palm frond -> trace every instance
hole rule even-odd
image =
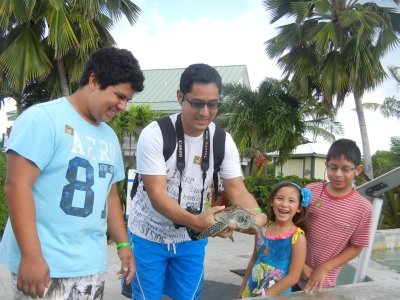
[[[400,85],[400,72],[399,74],[400,67],[396,66],[391,66],[393,65],[389,66],[389,71],[394,80],[397,82],[397,85]]]
[[[53,6],[49,7],[46,12],[46,17],[48,24],[49,30],[48,39],[48,43],[53,47],[54,51],[55,59],[58,59],[64,56],[71,48],[80,46],[78,39],[74,31],[70,16],[69,15],[67,9],[64,4],[64,1],[52,1]]]
[[[263,3],[264,3],[264,7],[270,12],[271,16],[271,23],[273,23],[277,21],[286,15],[290,15],[289,16],[293,15],[292,4],[295,1],[285,0],[264,0]]]
[[[12,41],[6,48],[2,49],[0,56],[0,64],[4,70],[6,72],[12,86],[19,90],[23,89],[26,83],[34,78],[43,78],[50,72],[51,64],[45,53],[43,46],[38,39],[35,31],[35,27],[32,27],[27,24],[24,24],[15,29],[7,38]]]
[[[33,7],[36,1],[29,0],[31,1],[19,0],[4,0],[0,2],[0,29],[5,30],[9,29],[11,23],[15,22],[26,22],[30,18]]]
[[[379,111],[385,118],[394,117],[400,119],[400,100],[393,96],[394,97],[389,97],[385,98],[383,103],[382,104],[374,103],[364,103],[362,104],[363,108],[374,111]]]
[[[296,23],[300,24],[300,23],[304,22],[304,20],[308,18],[312,13],[314,6],[314,5],[313,1],[303,1],[299,2],[293,2],[292,5],[292,10],[294,14],[296,17]],[[322,6],[318,6],[321,8],[322,8]]]

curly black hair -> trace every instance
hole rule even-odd
[[[122,83],[130,83],[132,88],[136,92],[141,92],[144,88],[143,82],[145,78],[138,62],[131,52],[125,49],[120,49],[113,47],[108,47],[99,49],[93,53],[91,55],[85,65],[83,73],[79,82],[79,86],[82,87],[88,84],[91,74],[95,75],[101,89],[103,90],[110,86],[116,85]]]

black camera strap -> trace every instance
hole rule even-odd
[[[181,118],[181,114],[179,114],[175,124],[177,140],[177,168],[180,174],[180,179],[178,195],[178,204],[182,203],[181,202],[182,186],[182,179],[183,171],[185,167],[185,147],[184,134],[182,122]],[[209,128],[207,127],[203,134],[203,145],[201,163],[202,177],[203,181],[203,185],[201,193],[201,198],[199,214],[202,211],[203,207],[204,200],[205,182],[207,174],[209,167],[210,145],[210,137]]]

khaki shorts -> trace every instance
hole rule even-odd
[[[45,296],[41,299],[62,300],[74,300],[87,299],[92,300],[104,298],[104,286],[105,282],[104,273],[100,273],[94,275],[70,278],[52,278],[47,289],[45,291]],[[12,291],[14,300],[30,300],[35,298],[25,295],[17,289],[17,274],[12,273]]]

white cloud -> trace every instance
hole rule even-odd
[[[138,59],[143,69],[151,69],[185,67],[193,63],[203,62],[212,65],[232,65],[243,64],[247,65],[252,88],[255,89],[266,76],[273,77],[280,77],[280,72],[276,65],[269,60],[264,50],[264,42],[274,35],[273,27],[267,23],[267,15],[260,5],[255,6],[254,1],[250,11],[245,11],[234,19],[228,20],[222,18],[218,19],[201,16],[193,19],[183,18],[174,20],[163,18],[161,13],[153,10],[146,15],[132,28],[128,28],[125,24],[114,30],[114,36],[119,47],[130,49]]]

